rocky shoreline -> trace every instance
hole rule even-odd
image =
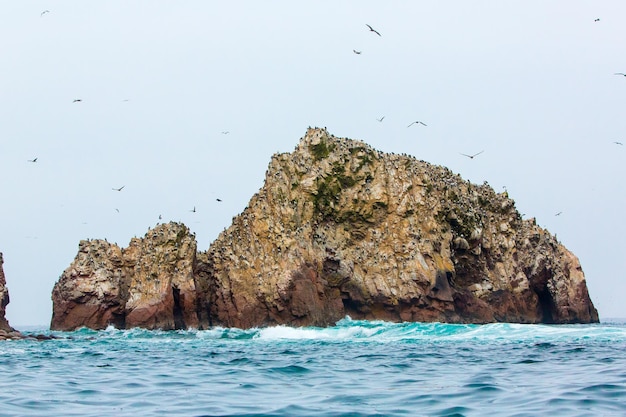
[[[323,129],[309,129],[292,153],[274,154],[267,169],[264,186],[251,199],[248,205],[205,251],[197,251],[195,236],[181,223],[160,224],[124,249],[102,240],[80,241],[78,254],[53,288],[52,330],[71,330],[84,326],[100,330],[111,324],[119,328],[176,329],[221,326],[245,328],[282,324],[294,326],[327,326],[348,315],[355,319],[378,319],[392,321],[436,321],[454,323],[514,322],[523,323],[590,323],[600,321],[589,295],[579,259],[532,219],[523,219],[506,193],[497,193],[487,184],[475,185],[446,169],[408,156],[382,153],[360,141],[335,137]]]

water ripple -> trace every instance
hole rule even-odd
[[[548,326],[497,324],[484,326],[407,323],[364,322],[347,319],[330,328],[216,329],[199,331],[153,332],[137,329],[121,331],[111,328],[100,332],[84,329],[71,333],[53,332],[59,339],[44,341],[12,341],[0,344],[0,416],[161,416],[165,414],[180,416],[224,415],[311,416],[527,416],[535,415],[568,416],[626,416],[626,328],[624,324],[577,326]]]

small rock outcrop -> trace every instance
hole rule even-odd
[[[9,294],[3,269],[3,256],[0,252],[0,340],[13,339],[18,339],[23,337],[21,333],[11,327],[5,317],[6,306],[9,304]]]
[[[162,224],[149,231],[143,239],[133,238],[128,248],[122,249],[116,245],[103,240],[84,240],[80,242],[78,254],[70,266],[66,269],[53,289],[53,314],[51,324],[52,330],[72,330],[83,326],[95,329],[103,329],[110,325],[120,328],[140,327],[150,329],[180,329],[190,327],[198,327],[193,270],[196,254],[195,236],[181,223]]]
[[[101,328],[109,324],[121,327],[167,328],[224,326],[245,328],[278,324],[327,326],[348,315],[356,319],[378,319],[396,321],[563,323],[598,322],[598,315],[588,294],[585,278],[578,259],[532,219],[523,220],[507,193],[497,193],[487,184],[471,184],[449,170],[408,156],[382,153],[359,141],[335,137],[323,129],[309,129],[293,152],[273,155],[267,171],[264,186],[206,252],[195,253],[195,241],[183,225],[161,225],[123,250],[102,241],[81,242],[78,257],[55,286],[53,328],[70,329],[82,326]],[[173,247],[172,235],[180,233],[190,239]]]

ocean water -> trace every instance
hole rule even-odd
[[[523,325],[513,324],[457,325],[434,323],[398,323],[355,321],[346,318],[330,328],[304,328],[276,327],[246,330],[218,328],[205,331],[86,330],[71,332],[44,332],[60,338],[42,341],[25,340],[0,342],[0,416],[397,416],[626,416],[626,324],[618,321],[593,325]],[[31,334],[42,333],[33,328]]]

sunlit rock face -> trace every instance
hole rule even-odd
[[[2,253],[0,253],[0,340],[22,338],[21,333],[12,328],[5,317],[6,307],[10,302],[8,289],[6,286],[6,280],[3,268],[3,262],[4,262]]]
[[[171,225],[162,225],[124,250],[98,241],[82,242],[78,257],[55,286],[53,328],[102,327],[108,323],[121,327],[167,328],[225,326],[245,328],[278,324],[327,326],[348,315],[353,318],[401,321],[561,323],[598,322],[598,315],[588,295],[585,279],[578,259],[532,219],[523,220],[506,193],[496,193],[488,184],[473,185],[447,169],[408,156],[382,153],[359,141],[335,137],[323,129],[309,129],[293,152],[273,155],[267,171],[264,186],[252,197],[247,207],[205,252],[195,253],[195,242],[192,237],[182,246],[172,246],[171,239],[160,240],[153,234],[160,229],[164,234]],[[85,260],[100,259],[100,269]]]

